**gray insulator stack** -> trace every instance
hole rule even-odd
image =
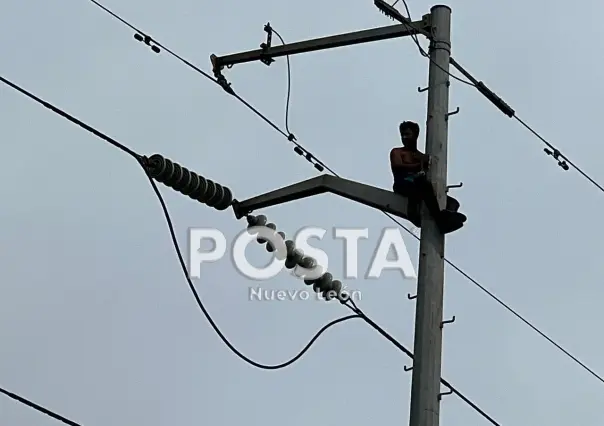
[[[205,204],[218,210],[225,210],[231,206],[233,201],[233,196],[230,189],[203,177],[158,154],[155,154],[145,160],[145,167],[150,177],[183,194],[197,201]]]
[[[285,240],[285,233],[276,231],[276,225],[272,223],[268,223],[266,216],[262,215],[254,216],[249,214],[247,217],[248,226],[248,230],[252,231],[256,227],[265,227],[271,230],[278,235],[284,242],[286,250],[285,261],[285,267],[290,270],[298,266],[308,269],[317,267],[317,261],[313,258],[309,256],[305,256],[302,250],[295,247],[295,242],[291,240]],[[337,299],[344,304],[349,298],[349,294],[343,288],[341,281],[334,279],[331,273],[326,272],[316,279],[304,279],[305,284],[312,285],[314,291],[321,294],[328,301],[333,299]],[[275,251],[273,245],[264,238],[258,236],[257,241],[261,244],[266,244],[267,251],[271,252]]]

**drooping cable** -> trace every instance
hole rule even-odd
[[[207,310],[200,297],[189,275],[176,235],[172,221],[165,202],[155,182],[146,169],[145,158],[111,137],[87,124],[61,109],[45,101],[14,83],[0,75],[0,81],[8,85],[33,100],[73,123],[133,157],[143,169],[161,205],[169,230],[180,265],[184,273],[191,291],[200,309],[213,329],[226,346],[241,359],[253,366],[261,369],[272,370],[280,369],[288,366],[299,359],[326,330],[335,325],[348,320],[359,317],[354,315],[340,318],[329,323],[320,329],[306,346],[296,356],[285,362],[275,365],[268,365],[259,363],[246,356],[237,349],[221,331]]]
[[[287,90],[285,112],[285,129],[288,134],[292,134],[289,128],[289,114],[291,95],[291,73],[290,56],[286,54],[287,78]],[[278,37],[283,46],[285,44],[284,40],[280,33],[273,28],[271,28],[272,32]]]

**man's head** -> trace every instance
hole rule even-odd
[[[399,129],[401,137],[402,142],[405,147],[412,149],[417,149],[417,140],[420,132],[420,128],[418,124],[414,122],[409,121],[405,121],[400,124]]]

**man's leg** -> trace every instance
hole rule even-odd
[[[421,227],[421,215],[420,211],[421,203],[421,199],[418,193],[418,189],[414,182],[404,181],[402,182],[398,182],[393,185],[393,192],[399,195],[406,197],[408,201],[409,216],[408,219],[411,223],[417,227]]]
[[[415,197],[417,196],[416,191],[417,193],[416,188],[414,184],[410,182],[406,181],[404,181],[400,182],[394,183],[393,188],[393,192],[406,197]]]
[[[434,218],[438,218],[438,216],[441,210],[436,196],[432,186],[425,176],[421,176],[416,179],[415,183],[420,194],[430,213]]]

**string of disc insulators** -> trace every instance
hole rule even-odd
[[[317,265],[317,260],[309,256],[305,256],[302,250],[296,247],[294,240],[286,240],[286,235],[282,232],[278,232],[275,223],[269,223],[266,216],[262,215],[254,216],[248,214],[247,219],[248,225],[247,229],[250,234],[263,234],[257,237],[257,243],[266,245],[265,247],[268,252],[274,252],[278,260],[285,260],[285,267],[290,270],[299,267],[309,270],[315,271],[321,267]],[[327,272],[323,272],[318,278],[304,278],[305,284],[313,287],[314,292],[321,294],[326,301],[337,299],[343,304],[349,300],[350,294],[344,289],[341,281],[334,279],[331,273]],[[281,246],[281,251],[276,245]]]
[[[225,210],[231,206],[233,202],[233,196],[230,189],[202,176],[159,154],[155,154],[148,158],[144,158],[144,165],[150,177],[179,192],[201,203],[220,211]]]

